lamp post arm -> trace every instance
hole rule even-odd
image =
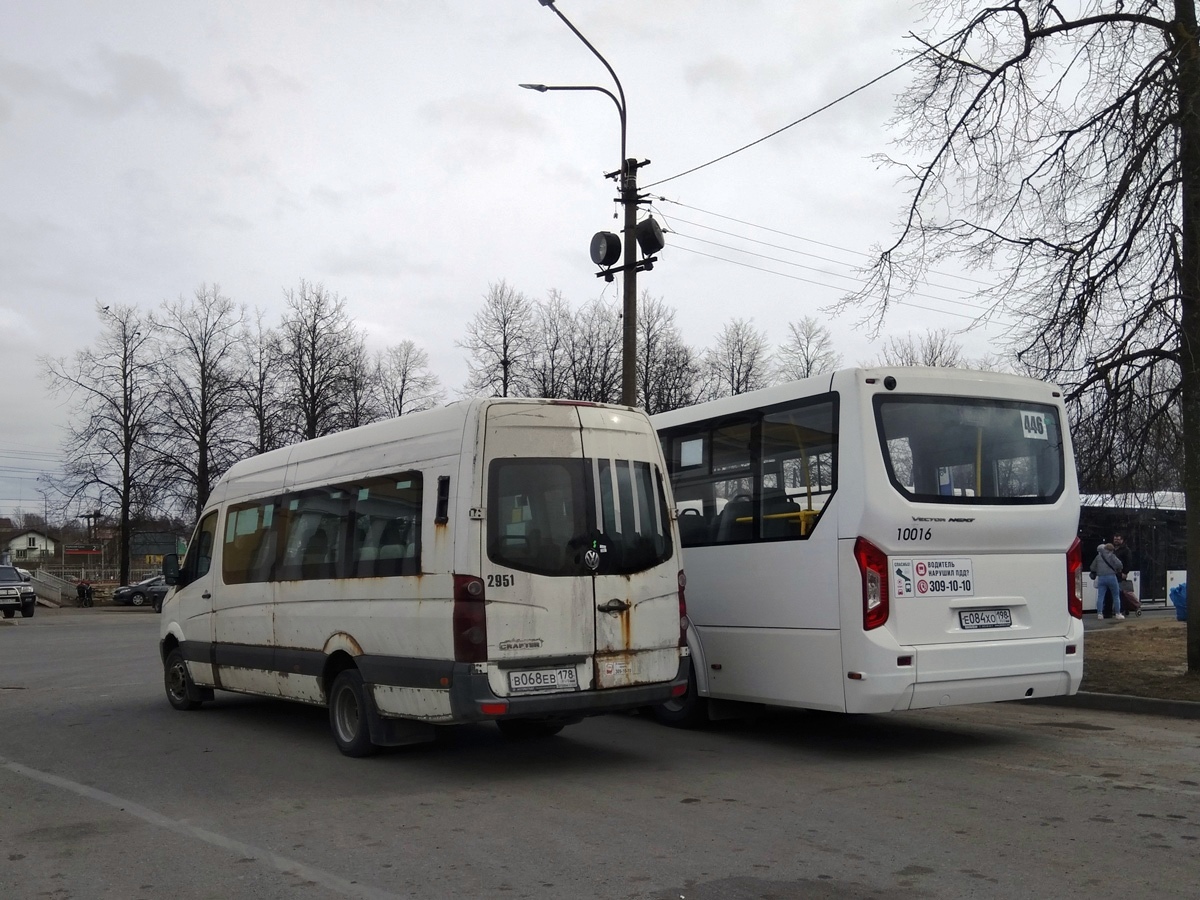
[[[621,100],[608,89],[600,86],[592,85],[558,85],[528,84],[522,83],[520,87],[540,92],[557,91],[592,91],[599,92],[609,97],[617,107],[621,129],[621,162],[617,175],[623,172],[626,158],[626,115]]]
[[[539,0],[542,5],[550,8],[601,62],[609,73],[615,84],[620,97],[618,107],[620,113],[622,132],[621,165],[622,171],[624,171],[626,156],[625,130],[626,124],[626,103],[622,85],[613,68],[603,56],[554,4],[554,0]]]

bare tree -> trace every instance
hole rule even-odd
[[[911,332],[902,337],[892,336],[888,338],[878,357],[879,364],[894,366],[961,367],[966,365],[961,346],[952,337],[948,329],[930,329],[922,334],[914,336]]]
[[[247,417],[242,429],[242,438],[250,454],[259,454],[286,445],[289,434],[295,431],[281,417],[286,409],[281,341],[278,332],[264,326],[263,313],[256,309],[253,322],[248,322],[244,328],[241,342],[243,355],[238,390]]]
[[[595,298],[576,313],[568,345],[570,376],[569,396],[573,399],[617,404],[621,400],[622,352],[622,325],[616,304]]]
[[[359,342],[346,310],[345,301],[321,285],[302,281],[298,289],[285,293],[287,310],[280,327],[281,364],[286,377],[286,397],[298,427],[298,439],[307,440],[340,430],[348,419],[348,390]]]
[[[468,379],[464,389],[470,394],[493,396],[528,395],[529,370],[535,351],[533,332],[535,319],[533,303],[502,280],[489,286],[483,309],[476,313],[466,329],[465,338],[455,344],[468,352]]]
[[[546,301],[536,304],[534,315],[533,349],[528,378],[529,393],[533,396],[552,398],[563,398],[571,396],[570,379],[571,375],[570,348],[575,322],[574,314],[558,290],[551,290]]]
[[[385,416],[400,416],[436,407],[444,403],[445,397],[438,378],[430,371],[428,354],[411,340],[406,340],[381,352],[377,358],[377,380]]]
[[[1000,310],[1018,319],[1020,358],[1027,368],[1063,383],[1078,426],[1097,419],[1137,429],[1131,439],[1096,436],[1115,452],[1109,462],[1118,482],[1144,469],[1153,434],[1171,434],[1170,422],[1179,421],[1187,508],[1188,573],[1191,583],[1200,583],[1200,419],[1200,43],[1195,0],[1083,0],[1068,7],[1043,0],[1008,0],[984,6],[965,0],[926,2],[937,32],[920,40],[924,48],[898,110],[903,145],[923,155],[922,162],[897,161],[912,180],[912,199],[898,240],[880,256],[868,288],[849,303],[873,296],[879,308],[916,287],[928,266],[951,254],[1000,276],[979,298],[981,312]],[[1200,670],[1200,604],[1190,605],[1187,645],[1189,669]],[[1121,410],[1127,394],[1140,392],[1145,400]]]
[[[358,329],[352,328],[348,335],[347,360],[342,394],[340,428],[353,428],[379,420],[387,415],[381,392],[378,366],[367,351],[365,337]]]
[[[734,319],[725,325],[718,337],[715,346],[708,350],[705,357],[705,364],[709,380],[707,397],[712,398],[741,394],[764,387],[771,381],[771,356],[765,333],[755,329],[751,320]]]
[[[675,321],[675,311],[660,298],[652,298],[648,292],[643,292],[639,302],[638,329],[638,400],[649,415],[694,404],[700,399],[702,378],[699,361],[696,352],[684,342]]]
[[[199,516],[218,477],[240,456],[237,428],[242,411],[239,390],[239,344],[245,324],[245,309],[220,293],[219,285],[201,285],[190,300],[165,301],[151,323],[161,333],[163,350],[162,365],[158,370],[163,411],[157,448],[167,480],[167,490]]]
[[[161,482],[160,458],[151,442],[162,408],[157,367],[162,354],[154,345],[154,332],[134,305],[96,306],[103,330],[95,348],[78,351],[73,360],[41,358],[43,373],[54,395],[66,394],[73,402],[72,418],[63,447],[65,459],[62,491],[73,500],[99,503],[99,508],[114,513],[118,523],[119,567],[122,584],[129,581],[132,525],[136,517],[147,515],[158,501]]]
[[[777,377],[784,381],[797,380],[838,369],[842,363],[842,355],[834,349],[832,334],[816,317],[806,316],[797,322],[789,323],[787,339],[776,349]]]

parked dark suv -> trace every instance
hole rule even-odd
[[[0,611],[5,619],[12,619],[18,610],[24,618],[33,617],[36,606],[36,595],[31,585],[15,566],[0,566]]]

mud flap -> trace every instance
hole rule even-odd
[[[372,690],[369,685],[365,685],[364,698],[366,705],[368,727],[372,743],[378,746],[400,746],[433,742],[436,737],[436,726],[431,723],[408,719],[381,716],[375,703]]]

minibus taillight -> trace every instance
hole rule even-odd
[[[863,614],[863,630],[871,630],[881,626],[887,622],[889,615],[889,604],[887,566],[887,556],[878,548],[861,536],[855,540],[854,555],[860,570],[862,582]]]
[[[1068,612],[1072,618],[1082,619],[1083,607],[1079,589],[1079,577],[1082,567],[1082,557],[1080,540],[1077,536],[1072,543],[1066,555],[1067,589]]]
[[[684,571],[680,570],[677,577],[678,591],[679,627],[680,627],[679,642],[679,646],[683,647],[687,645],[687,641],[686,634],[689,621],[687,617],[687,612],[685,596],[686,578]]]
[[[455,661],[468,663],[483,662],[487,660],[487,639],[484,590],[484,581],[474,576],[455,574],[453,578],[454,597],[452,619]]]

